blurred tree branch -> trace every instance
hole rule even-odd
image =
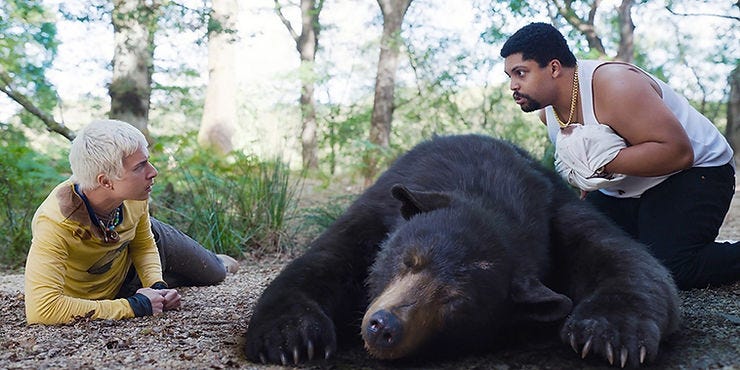
[[[58,122],[50,115],[39,108],[26,96],[14,88],[12,78],[2,66],[0,66],[0,90],[17,103],[33,115],[41,120],[46,126],[49,131],[55,132],[60,134],[69,140],[73,140],[76,135],[70,130],[62,123]]]
[[[709,16],[723,18],[731,19],[736,21],[740,21],[740,17],[728,15],[719,14],[703,13],[684,13],[673,10],[671,6],[667,4],[666,8],[671,14],[679,16]],[[740,8],[740,0],[735,4]]]

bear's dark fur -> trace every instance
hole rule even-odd
[[[246,336],[246,356],[252,361],[287,363],[329,357],[341,343],[360,331],[368,352],[378,359],[397,359],[429,356],[441,349],[455,354],[490,347],[505,328],[520,325],[561,323],[560,338],[580,354],[597,353],[613,364],[635,366],[655,359],[661,339],[678,327],[679,318],[676,288],[668,271],[647,252],[645,247],[627,236],[577,196],[556,174],[543,168],[518,146],[478,135],[437,137],[419,145],[400,158],[366,191],[302,255],[287,266],[266,289],[256,305]]]

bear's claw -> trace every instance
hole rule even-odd
[[[282,351],[280,355],[281,362],[283,366],[287,366],[288,362],[286,357],[284,352],[283,354]]]
[[[306,361],[312,361],[315,356],[315,348],[312,341],[309,340],[306,345]],[[294,365],[298,365],[301,361],[300,350],[298,347],[294,347],[292,351],[292,359]],[[280,363],[284,366],[288,366],[289,364],[288,358],[285,353],[281,351],[280,354]],[[327,360],[331,357],[332,353],[331,349],[327,347],[324,352],[324,360]],[[268,362],[267,358],[264,353],[259,353],[259,359],[262,364],[267,364]]]
[[[579,353],[579,352],[575,337],[573,333],[569,333],[568,336],[570,340],[570,344],[575,353]]]
[[[585,358],[588,354],[590,350],[592,342],[592,336],[591,338],[590,336],[584,345],[581,354],[581,358]]]
[[[621,367],[624,368],[627,362],[628,356],[628,350],[624,347],[622,347],[621,352]]]
[[[623,367],[637,367],[654,359],[653,349],[649,350],[651,340],[655,340],[654,347],[657,347],[657,340],[650,338],[656,336],[654,323],[647,322],[635,329],[636,333],[622,330],[615,331],[606,327],[598,328],[597,322],[605,323],[603,319],[589,319],[577,323],[572,320],[566,325],[566,330],[562,333],[564,340],[582,359],[591,354],[601,355],[608,361],[610,365]],[[606,339],[609,335],[613,339]]]
[[[294,365],[314,360],[318,352],[323,349],[324,359],[328,359],[332,354],[336,345],[336,336],[334,326],[331,320],[315,302],[309,302],[303,305],[292,303],[282,309],[282,314],[276,314],[279,310],[255,312],[247,332],[245,351],[247,359],[265,364],[272,363],[285,366]]]
[[[610,365],[613,365],[614,363],[614,357],[613,348],[611,344],[611,342],[607,342],[606,345],[605,354]]]
[[[306,344],[306,349],[307,361],[312,361],[315,356],[315,348],[313,342],[309,340]],[[292,349],[292,359],[294,365],[298,365],[301,361],[300,350],[297,346]],[[288,366],[289,362],[287,357],[285,353],[281,351],[280,356],[280,363],[284,366]],[[266,355],[263,353],[259,353],[259,359],[262,364],[267,364],[268,362]],[[331,349],[326,347],[324,354],[325,361],[331,357]]]
[[[308,339],[307,344],[307,357],[309,361],[312,361],[314,357],[315,353],[314,345],[312,341]]]

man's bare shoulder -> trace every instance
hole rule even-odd
[[[654,112],[652,108],[662,104],[660,87],[650,76],[635,66],[619,62],[610,62],[598,67],[594,74],[592,83],[593,88],[594,111],[598,121],[607,123],[624,137],[629,130],[625,125],[629,126],[640,119],[640,113]]]
[[[609,90],[616,89],[618,93],[632,93],[649,87],[654,91],[660,93],[659,85],[645,72],[641,69],[631,64],[623,62],[608,62],[599,66],[594,70],[593,77],[593,83],[597,90]]]

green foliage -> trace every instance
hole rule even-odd
[[[238,153],[232,153],[225,160],[185,139],[195,134],[177,138],[160,138],[158,147],[153,150],[152,162],[159,167],[159,174],[156,180],[151,211],[152,215],[175,226],[214,252],[237,256],[248,250],[267,252],[281,251],[287,245],[286,238],[289,234],[288,221],[295,216],[298,184],[292,183],[287,165],[280,160],[263,161]],[[173,150],[161,151],[164,144]]]
[[[472,87],[461,88],[457,82],[457,78],[464,78],[464,71],[458,71],[459,75],[441,73],[433,80],[427,79],[423,74],[435,72],[418,64],[417,73],[421,77],[414,88],[399,86],[396,90],[396,107],[392,124],[391,147],[387,149],[379,148],[368,140],[368,130],[372,109],[372,102],[360,103],[350,106],[331,106],[329,114],[325,112],[326,106],[319,106],[319,119],[324,121],[323,127],[325,131],[319,136],[325,159],[321,161],[322,169],[330,174],[325,181],[338,174],[351,177],[360,176],[363,172],[365,163],[361,159],[371,155],[384,167],[391,163],[396,157],[422,140],[438,135],[473,133],[484,134],[514,142],[528,150],[537,158],[542,158],[548,143],[545,128],[534,114],[524,114],[512,101],[506,84],[484,88]]]
[[[322,161],[321,166],[328,166],[327,173],[334,175],[338,167],[347,168],[359,173],[363,165],[357,158],[358,149],[362,152],[360,147],[364,147],[367,141],[367,134],[373,107],[369,104],[356,104],[348,106],[337,105],[319,106],[319,112],[328,109],[328,114],[318,114],[319,122],[323,123],[318,128],[322,130],[319,140],[320,147],[325,148],[326,153],[326,159]]]
[[[525,25],[541,15],[548,5],[548,2],[540,1],[516,0],[505,1],[497,0],[472,0],[473,6],[478,10],[480,14],[485,14],[485,18],[490,20],[490,24],[480,35],[482,41],[492,44],[501,44],[511,35],[509,30],[504,31],[508,26],[515,25]]]
[[[0,2],[0,58],[0,70],[11,76],[14,89],[32,99],[36,105],[42,109],[49,110],[55,106],[57,101],[56,91],[48,81],[45,74],[56,54],[58,43],[56,39],[56,26],[55,22],[40,0],[8,0]],[[37,121],[29,112],[25,112],[20,116],[24,123],[31,126],[37,125]]]
[[[358,196],[354,194],[334,196],[318,205],[304,208],[300,210],[300,216],[302,221],[301,232],[305,236],[317,235],[326,229],[338,218],[344,213],[349,206]]]
[[[31,221],[36,209],[52,189],[65,178],[64,174],[68,172],[65,160],[59,160],[48,155],[36,153],[26,145],[27,141],[21,133],[14,131],[10,128],[0,126],[0,190],[0,241],[0,265],[16,268],[23,265],[31,242]]]
[[[414,92],[407,90],[397,90],[397,96],[401,99],[408,99],[408,103],[399,105],[394,113],[393,144],[399,153],[418,143],[420,138],[429,138],[434,135],[441,135],[475,133],[488,135],[513,142],[525,148],[538,158],[542,156],[548,141],[545,128],[533,114],[524,114],[511,100],[507,84],[482,88],[461,88],[455,83],[447,87],[442,84],[435,84]]]

